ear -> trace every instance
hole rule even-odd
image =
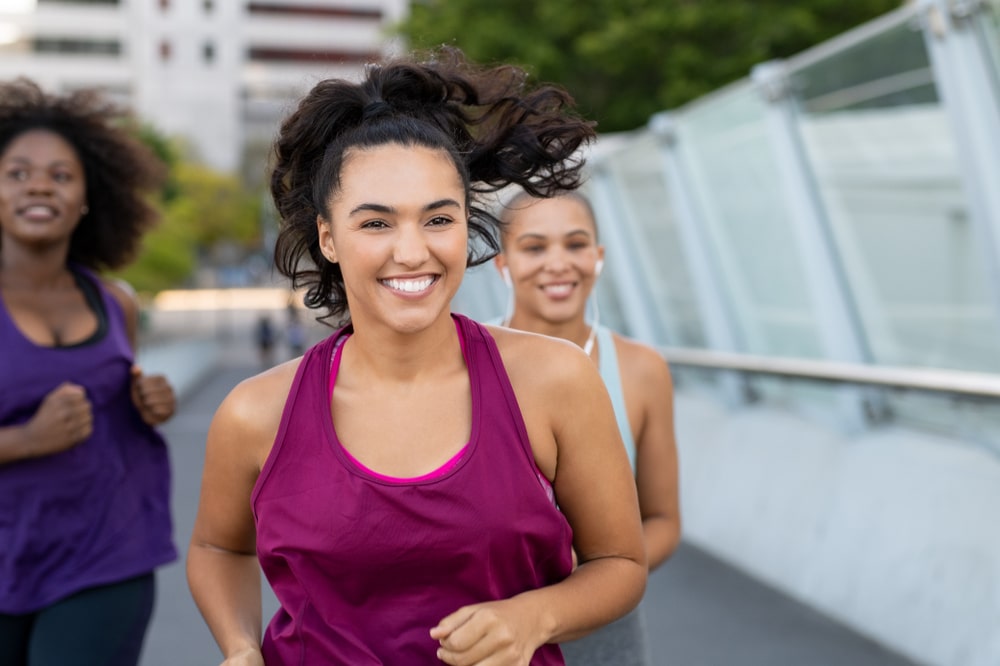
[[[600,276],[604,265],[605,249],[603,245],[599,245],[597,248],[598,255],[598,259],[595,266],[595,277]]]
[[[331,226],[321,215],[317,215],[316,221],[318,234],[320,251],[330,263],[337,263],[337,255],[333,241]]]
[[[505,258],[502,254],[499,254],[494,257],[494,264],[504,282],[508,287],[512,286],[512,282]]]

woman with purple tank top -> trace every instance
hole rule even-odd
[[[593,137],[592,125],[573,114],[569,94],[555,86],[528,87],[524,72],[514,67],[479,68],[453,49],[441,48],[424,60],[402,58],[368,66],[362,81],[330,80],[319,82],[284,122],[276,143],[271,189],[282,222],[275,252],[278,269],[307,289],[306,303],[342,325],[303,356],[242,382],[223,401],[210,426],[199,509],[188,555],[188,583],[229,665],[562,665],[559,642],[579,637],[628,613],[639,602],[647,574],[635,487],[610,400],[596,368],[579,348],[559,340],[480,324],[449,311],[467,266],[481,264],[497,253],[498,222],[480,196],[515,183],[545,197],[580,185],[579,147]],[[262,635],[258,561],[281,604]]]
[[[173,390],[162,375],[145,375],[134,361],[139,304],[126,284],[101,278],[98,271],[123,267],[138,248],[142,234],[157,217],[146,197],[162,183],[162,164],[119,124],[125,115],[88,90],[57,98],[24,79],[0,85],[0,538],[0,664],[10,666],[136,665],[152,610],[155,568],[176,558],[169,509],[169,469],[165,443],[153,427],[169,418],[176,408]]]

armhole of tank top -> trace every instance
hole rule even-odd
[[[259,496],[283,447],[292,412],[295,407],[295,402],[300,390],[310,363],[314,361],[317,356],[325,363],[327,344],[321,343],[307,350],[300,363],[292,383],[286,396],[278,429],[270,451],[262,467],[251,493],[250,503],[255,522],[257,518],[256,503]]]
[[[555,505],[554,489],[551,482],[537,465],[521,410],[498,348],[495,341],[485,328],[480,326],[480,335],[487,352],[497,374],[508,410],[513,418],[518,435],[520,448],[527,461],[539,482],[539,487]]]

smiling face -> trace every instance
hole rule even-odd
[[[499,268],[507,267],[514,291],[517,316],[541,319],[550,324],[561,324],[583,319],[587,300],[596,281],[598,261],[603,259],[604,248],[597,244],[595,223],[587,206],[576,198],[563,196],[547,199],[521,198],[507,214],[508,225],[504,233],[504,253],[496,259]]]
[[[450,315],[450,303],[462,280],[466,266],[468,235],[466,193],[458,171],[447,152],[418,146],[391,144],[368,149],[351,149],[340,174],[340,187],[329,203],[330,220],[317,219],[320,247],[327,259],[339,263],[343,276],[351,317],[356,327],[378,322],[402,334],[421,330]]]
[[[86,198],[86,185],[84,169],[74,148],[59,135],[47,130],[38,129],[25,132],[12,140],[0,156],[0,228],[4,248],[14,244],[39,247],[68,243],[72,233],[79,221]]]

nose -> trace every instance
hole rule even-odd
[[[26,188],[28,192],[33,194],[38,193],[50,193],[53,189],[53,181],[51,177],[42,170],[37,169],[29,171],[26,181]]]
[[[554,273],[560,273],[568,269],[571,265],[570,257],[566,251],[561,248],[556,247],[549,250],[545,258],[545,262],[544,266],[547,271]]]
[[[419,267],[427,261],[430,255],[426,240],[420,225],[402,224],[398,230],[394,246],[393,259],[397,264],[411,268]]]

